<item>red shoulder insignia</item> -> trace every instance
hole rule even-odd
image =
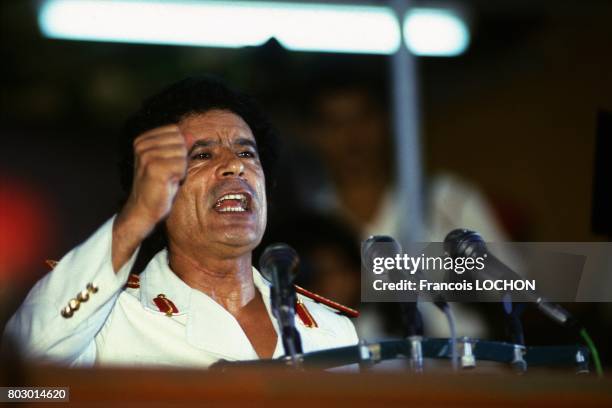
[[[295,309],[298,316],[300,320],[305,327],[312,328],[317,328],[318,325],[308,310],[305,304],[298,298],[296,301]]]
[[[130,274],[128,278],[128,280],[125,286],[125,287],[130,288],[138,288],[140,287],[140,283],[139,276],[140,275]]]
[[[156,298],[152,299],[158,308],[160,312],[164,312],[167,316],[171,316],[179,312],[177,308],[174,303],[163,294],[159,294]]]
[[[55,260],[54,260],[49,259],[45,260],[45,263],[51,270],[55,268],[55,267],[59,262]]]
[[[353,318],[359,317],[359,311],[343,305],[315,293],[309,291],[297,285],[294,285],[297,293],[298,293],[335,310],[339,313],[347,316]]]

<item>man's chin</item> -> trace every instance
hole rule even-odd
[[[214,242],[222,247],[218,250],[225,248],[242,252],[252,251],[262,240],[264,227],[261,226],[259,222],[253,222],[253,220],[231,220],[228,218],[219,223],[215,223],[215,225],[208,225],[206,229],[201,233],[207,236],[204,239],[210,242]]]
[[[261,241],[262,237],[252,231],[246,231],[243,229],[235,229],[237,230],[228,231],[225,233],[220,241],[220,243],[224,244],[230,247],[239,248],[243,248],[246,250],[253,250]]]

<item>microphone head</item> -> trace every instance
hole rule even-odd
[[[361,259],[363,265],[369,265],[372,259],[378,257],[392,257],[396,254],[400,254],[402,251],[400,244],[392,237],[384,235],[372,235],[363,242],[361,250]],[[385,245],[378,245],[383,244]]]
[[[284,243],[275,243],[268,246],[264,251],[260,257],[259,264],[259,269],[264,278],[270,282],[274,281],[272,274],[275,269],[288,271],[288,283],[292,283],[298,275],[299,256],[293,248]]]
[[[456,229],[448,233],[444,241],[444,249],[447,254],[452,257],[473,257],[477,253],[486,251],[486,246],[484,240],[477,232],[466,229]]]

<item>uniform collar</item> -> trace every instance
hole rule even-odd
[[[155,312],[161,313],[154,300],[158,295],[162,294],[174,303],[178,310],[177,315],[187,314],[187,341],[194,346],[218,354],[220,358],[245,360],[258,358],[246,336],[233,316],[206,294],[189,286],[176,275],[170,268],[168,262],[168,251],[164,249],[155,255],[141,276],[141,303],[143,307]],[[277,345],[274,354],[274,358],[282,355],[282,343],[277,322],[271,311],[270,296],[270,284],[255,267],[252,268],[254,285],[261,295],[273,325],[278,335]]]
[[[166,248],[155,255],[146,268],[140,277],[141,297],[142,306],[158,312],[158,308],[154,302],[153,299],[162,294],[176,305],[180,314],[188,312],[190,308],[191,293],[193,289],[182,280],[170,269],[168,259],[168,252]],[[254,285],[261,294],[268,310],[270,312],[270,284],[259,272],[255,267],[252,268]]]
[[[168,251],[165,249],[157,253],[147,266],[140,279],[141,293],[141,304],[146,308],[158,312],[159,309],[153,300],[159,295],[162,294],[168,299],[172,301],[178,310],[179,315],[188,312],[190,307],[191,288],[174,273],[170,268],[168,262]]]

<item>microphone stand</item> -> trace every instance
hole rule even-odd
[[[289,358],[294,367],[299,367],[298,354],[302,354],[302,347],[301,338],[295,326],[295,308],[297,297],[293,283],[299,262],[299,258],[296,252],[286,244],[279,243],[268,246],[260,258],[260,268],[265,278],[272,284],[270,290],[270,300],[272,312],[278,323],[285,356]]]
[[[512,366],[520,373],[526,372],[527,368],[527,364],[524,359],[525,345],[523,326],[521,320],[521,316],[526,306],[526,304],[522,302],[513,302],[509,294],[504,294],[502,302],[506,318],[506,328],[510,342],[514,345],[514,352]]]
[[[289,357],[292,363],[296,368],[299,367],[299,361],[297,356],[303,352],[302,348],[301,337],[295,326],[295,307],[297,296],[293,285],[279,285],[278,282],[273,282],[270,294],[272,311],[278,322],[281,330],[281,337],[285,355]]]
[[[417,305],[417,297],[415,294],[410,301],[404,301],[400,302],[401,318],[403,332],[403,336],[407,339],[411,346],[410,365],[411,370],[418,373],[423,371],[423,353],[422,349],[423,327],[423,322],[422,317]],[[402,279],[403,274],[397,270],[393,270],[388,273],[391,280],[396,282]]]
[[[506,328],[509,339],[513,344],[525,345],[524,333],[521,320],[521,316],[525,308],[526,304],[521,302],[514,302],[509,299],[504,299],[503,302],[504,311],[506,316]]]

